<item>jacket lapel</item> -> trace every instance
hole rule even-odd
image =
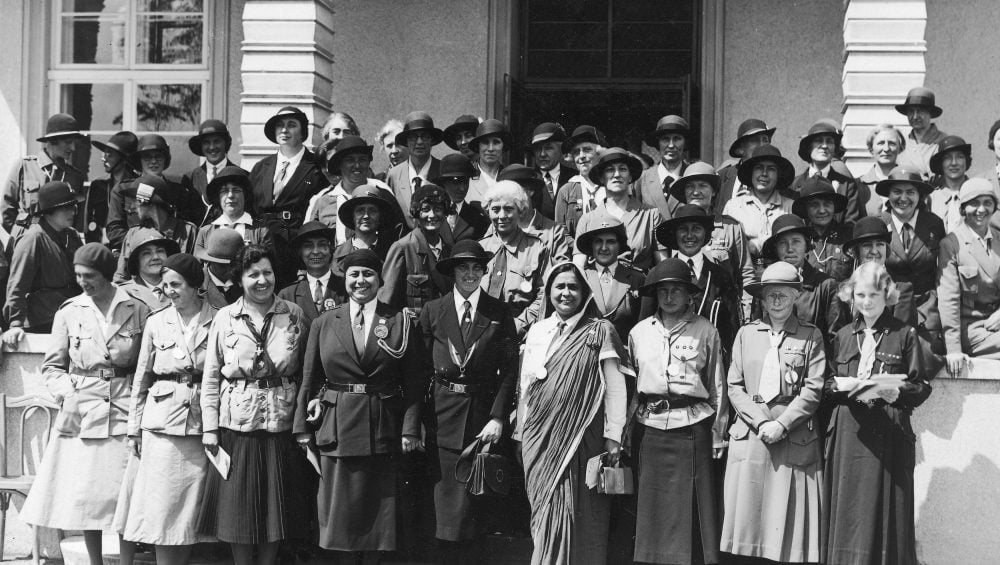
[[[111,323],[108,327],[108,332],[105,336],[105,344],[109,343],[112,337],[119,331],[122,326],[135,316],[134,302],[129,301],[120,303],[115,306],[115,310],[113,314]]]
[[[266,208],[271,208],[274,204],[273,192],[274,190],[273,182],[276,171],[277,155],[271,155],[262,162],[261,174],[263,178],[259,185],[260,189],[257,200],[261,203],[261,207]]]
[[[595,268],[588,267],[583,270],[584,276],[594,295],[594,303],[600,311],[603,316],[606,312],[606,301],[603,292],[603,288],[600,282],[599,274]]]
[[[334,333],[340,341],[343,347],[350,357],[360,368],[361,364],[361,360],[358,356],[354,342],[351,316],[349,306],[344,307],[336,310],[336,316],[334,322]]]
[[[926,222],[927,218],[927,214],[930,214],[929,210],[924,209],[918,216],[913,230],[911,244],[907,254],[909,260],[912,260],[919,252],[925,248],[924,239],[930,236],[930,229]]]
[[[461,323],[459,315],[455,308],[454,301],[454,293],[450,292],[442,298],[439,304],[441,307],[439,315],[440,322],[445,330],[446,336],[449,341],[460,354],[464,355],[467,347],[461,331]],[[482,308],[484,292],[480,296],[480,308]]]
[[[376,328],[380,326],[385,326],[388,331],[388,335],[391,336],[393,332],[393,324],[394,318],[384,316],[381,305],[377,305],[371,327],[367,336],[365,349],[361,362],[363,367],[370,363],[380,348],[377,342],[380,338],[375,335]]]
[[[303,157],[281,192],[278,199],[283,202],[291,199],[291,197],[302,190],[301,184],[305,181],[307,175],[309,175],[314,167],[314,160],[311,152],[307,148]]]
[[[485,293],[481,293],[479,303],[472,321],[472,327],[470,331],[468,342],[466,344],[466,349],[476,342],[490,325],[493,313],[490,307],[489,297]]]
[[[210,329],[214,319],[214,314],[216,311],[211,305],[205,302],[199,315],[199,319],[198,323],[190,351],[193,358],[193,354],[208,338]]]
[[[609,291],[609,295],[606,299],[608,313],[617,309],[626,294],[628,290],[628,284],[623,273],[623,267],[619,264],[616,268]]]

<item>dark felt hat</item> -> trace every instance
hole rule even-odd
[[[596,217],[588,221],[588,230],[577,234],[576,241],[576,246],[579,251],[585,255],[591,256],[593,252],[593,240],[598,234],[609,233],[617,236],[620,248],[618,253],[622,253],[630,249],[627,243],[627,234],[623,223],[618,219],[612,216],[605,211],[595,211]]]
[[[91,141],[92,145],[102,152],[114,152],[127,159],[133,153],[138,149],[138,137],[133,133],[129,131],[122,131],[112,135],[107,142],[103,142],[95,140]]]
[[[843,249],[853,256],[855,256],[856,247],[861,243],[868,240],[880,240],[887,244],[891,242],[891,234],[886,223],[879,216],[870,216],[859,219],[854,225],[851,239],[844,243]]]
[[[688,165],[684,170],[683,175],[670,186],[670,194],[680,202],[686,202],[686,194],[685,189],[688,182],[696,180],[701,180],[709,183],[713,188],[715,196],[719,194],[721,187],[721,179],[711,164],[701,161]]]
[[[566,154],[570,153],[576,145],[582,142],[590,142],[603,147],[607,147],[607,142],[603,133],[594,126],[586,125],[580,125],[573,130],[572,135],[563,142],[562,148],[562,152]]]
[[[654,131],[647,134],[644,139],[645,143],[651,147],[658,148],[658,142],[660,137],[667,133],[681,133],[687,140],[690,135],[690,127],[687,121],[680,116],[674,115],[668,115],[661,118],[658,122]]]
[[[145,134],[139,138],[138,145],[135,151],[128,156],[129,163],[137,171],[141,170],[141,159],[144,154],[152,152],[161,152],[165,154],[165,160],[164,169],[169,167],[171,160],[171,153],[168,143],[162,135],[153,133]]]
[[[42,186],[38,192],[36,214],[40,215],[58,208],[77,204],[85,199],[84,195],[76,193],[68,183],[61,181],[50,181]]]
[[[562,142],[566,140],[566,134],[564,129],[560,124],[553,122],[543,122],[534,128],[531,139],[528,145],[529,149],[535,145],[550,142]]]
[[[212,135],[218,135],[224,138],[226,141],[227,150],[231,147],[232,141],[231,135],[225,123],[216,119],[207,119],[199,127],[198,134],[189,138],[188,142],[189,148],[193,154],[200,156],[204,156],[202,149],[202,140],[205,136]]]
[[[454,268],[459,264],[469,261],[474,261],[482,265],[485,271],[489,262],[492,258],[493,254],[484,250],[480,243],[474,240],[462,240],[455,243],[452,248],[450,256],[440,260],[436,263],[435,267],[438,272],[447,276],[453,276]]]
[[[54,140],[60,138],[85,138],[89,137],[86,133],[80,130],[78,122],[72,115],[65,113],[58,113],[49,117],[46,124],[45,134],[35,140],[41,142],[45,142]]]
[[[946,153],[953,151],[959,151],[966,156],[967,169],[971,167],[972,159],[971,144],[966,143],[964,139],[958,136],[953,135],[949,135],[942,140],[938,145],[938,151],[930,157],[929,164],[931,172],[939,175],[943,174],[942,162]]]
[[[887,179],[878,182],[876,186],[876,193],[881,196],[888,197],[893,185],[904,184],[912,186],[918,190],[921,199],[927,196],[933,191],[934,187],[930,184],[924,181],[922,177],[917,171],[897,166],[891,170]]]
[[[328,239],[332,247],[336,245],[336,230],[327,226],[326,224],[317,220],[304,223],[290,242],[290,248],[297,249],[308,237],[322,237]]]
[[[823,198],[832,201],[835,207],[835,212],[839,213],[845,210],[849,199],[844,195],[838,193],[831,182],[824,177],[819,177],[809,177],[804,180],[799,189],[799,194],[795,199],[792,205],[792,212],[796,215],[804,219],[808,219],[808,202],[813,199]]]
[[[764,288],[769,285],[776,285],[787,286],[798,289],[802,288],[802,281],[797,269],[789,263],[782,261],[777,261],[764,270],[759,281],[753,281],[745,286],[746,292],[757,298],[761,298],[761,293]]]
[[[631,153],[624,149],[616,147],[612,147],[601,152],[588,173],[588,176],[593,183],[599,186],[604,186],[604,181],[603,176],[605,168],[609,165],[616,162],[624,162],[628,168],[633,182],[637,180],[643,171],[642,162]]]
[[[167,258],[163,263],[163,271],[168,269],[178,273],[186,282],[190,286],[194,288],[200,288],[204,281],[204,270],[197,258],[190,254],[186,253],[175,253]]]
[[[500,120],[494,119],[488,119],[478,125],[475,131],[475,136],[469,143],[469,148],[478,154],[480,144],[490,137],[498,137],[503,143],[505,149],[511,147],[512,143],[512,138],[508,128]]]
[[[676,240],[676,231],[680,225],[692,222],[701,224],[705,228],[706,238],[704,245],[708,244],[715,226],[715,218],[699,205],[684,204],[677,209],[672,218],[660,222],[655,229],[655,237],[660,244],[670,249],[679,249]]]
[[[206,189],[206,198],[210,204],[218,204],[219,198],[219,192],[222,186],[227,183],[235,184],[243,189],[248,210],[253,199],[252,188],[252,183],[248,172],[240,167],[231,165],[222,168],[208,185]]]
[[[377,254],[372,249],[358,249],[353,251],[344,258],[342,262],[342,269],[345,274],[351,267],[360,266],[368,268],[376,272],[381,277],[383,263]]]
[[[293,106],[285,106],[267,120],[264,126],[265,134],[266,138],[272,142],[277,144],[276,133],[275,129],[278,121],[284,118],[294,118],[299,121],[302,129],[303,140],[309,140],[309,122],[308,118],[304,112],[298,108]]]
[[[432,140],[432,146],[440,143],[443,139],[443,131],[435,127],[433,120],[428,113],[420,111],[415,111],[407,115],[404,121],[404,127],[402,131],[396,135],[395,140],[396,144],[402,146],[407,146],[407,138],[409,134],[419,131],[425,131],[431,134]]]
[[[498,182],[506,180],[515,182],[523,188],[535,192],[544,190],[545,184],[543,180],[538,177],[533,169],[524,165],[518,164],[511,164],[501,170],[497,177]]]
[[[129,273],[134,276],[138,273],[138,268],[137,264],[140,250],[147,245],[158,245],[164,247],[168,256],[172,256],[180,251],[179,244],[175,241],[165,237],[157,230],[150,228],[138,228],[126,238],[126,243],[130,244],[131,250],[127,258],[127,268]]]
[[[729,156],[736,158],[744,157],[739,154],[739,145],[747,138],[761,134],[765,134],[772,137],[777,128],[769,128],[764,121],[754,118],[746,120],[739,125],[737,137],[729,147]]]
[[[811,162],[812,141],[817,137],[824,135],[829,135],[833,137],[835,141],[835,146],[833,151],[834,157],[840,154],[843,133],[838,124],[832,120],[828,119],[821,119],[812,125],[805,136],[800,139],[798,151],[798,156],[804,161]]]
[[[455,142],[455,138],[457,134],[464,131],[468,131],[474,133],[479,125],[479,120],[476,116],[470,115],[461,115],[450,125],[443,130],[443,140],[447,146],[456,151],[460,149]]]
[[[206,238],[205,247],[196,249],[195,256],[202,261],[207,262],[223,264],[230,264],[244,247],[245,243],[241,235],[235,230],[227,228],[219,228],[211,231]]]
[[[922,87],[915,87],[910,89],[903,103],[895,106],[896,111],[905,115],[909,107],[922,107],[928,109],[932,118],[937,118],[942,114],[943,110],[936,105],[936,101],[935,94],[930,89]]]
[[[117,262],[111,250],[103,244],[96,242],[92,242],[83,245],[75,251],[73,259],[73,265],[81,265],[96,270],[110,283],[113,279],[117,266]]]
[[[766,259],[777,260],[776,244],[782,235],[790,233],[800,233],[805,239],[807,243],[811,241],[813,231],[811,227],[807,226],[803,218],[794,214],[784,214],[773,221],[771,229],[771,234],[764,242],[761,248],[761,255]]]
[[[343,203],[337,210],[338,218],[345,226],[351,229],[355,229],[354,215],[354,211],[357,206],[364,204],[372,204],[379,208],[380,214],[380,225],[385,226],[391,224],[389,216],[393,214],[394,210],[390,203],[386,201],[379,189],[371,185],[362,185],[353,190],[350,198]]]
[[[470,179],[476,176],[476,170],[469,159],[464,155],[460,153],[454,153],[446,156],[441,159],[439,167],[439,176],[429,180],[435,184],[442,185],[445,180],[453,178],[463,178]]]
[[[122,190],[123,197],[134,198],[141,203],[151,203],[172,209],[176,203],[176,195],[174,191],[170,190],[166,182],[162,177],[154,175],[144,174],[130,183],[127,187]]]
[[[366,143],[366,141],[360,137],[352,135],[346,135],[336,143],[331,152],[328,149],[326,166],[328,171],[339,176],[342,161],[347,155],[354,154],[358,154],[366,156],[370,161],[373,157],[373,146]]]
[[[700,290],[694,282],[694,276],[693,272],[686,262],[678,258],[669,258],[654,266],[646,276],[643,284],[640,288],[640,293],[644,296],[651,296],[655,295],[657,286],[662,283],[678,283],[687,285],[691,292],[697,292]]]
[[[755,149],[750,157],[742,161],[738,166],[737,175],[741,183],[746,186],[752,187],[752,175],[754,167],[760,162],[767,161],[775,163],[778,169],[778,179],[775,189],[780,191],[791,183],[795,175],[794,167],[791,162],[784,158],[778,148],[770,144],[762,144]]]

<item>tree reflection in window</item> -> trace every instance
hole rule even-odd
[[[197,129],[201,114],[202,89],[200,84],[147,84],[137,86],[137,129],[141,131],[192,131]]]

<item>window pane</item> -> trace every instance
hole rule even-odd
[[[541,21],[569,22],[578,21],[607,21],[608,0],[528,0],[528,20],[534,22]]]
[[[604,22],[597,24],[560,24],[556,25],[544,24],[534,24],[529,27],[528,46],[529,50],[542,49],[597,49],[607,51],[607,26]]]
[[[605,78],[607,74],[607,51],[595,52],[583,52],[579,51],[557,52],[530,52],[528,56],[528,78],[539,78],[543,79],[558,78]]]
[[[61,54],[60,62],[64,64],[83,64],[126,65],[126,22],[124,17],[104,16],[62,16]]]
[[[203,16],[198,15],[144,15],[138,16],[136,35],[137,46],[136,53],[136,64],[201,64],[203,60]]]
[[[110,14],[115,13],[126,14],[128,10],[128,0],[63,0],[63,13],[78,12],[84,12]]]
[[[83,130],[98,130],[117,131],[122,128],[124,89],[124,85],[120,83],[96,83],[92,84],[63,84],[60,89],[60,110],[74,116]]]
[[[613,44],[616,51],[620,49],[692,49],[693,26],[689,23],[665,22],[652,24],[644,23],[614,24],[612,30],[614,40]]]
[[[188,12],[203,12],[203,0],[139,0],[137,10],[141,12],[165,12],[169,13]]]
[[[692,72],[692,55],[690,51],[646,51],[642,52],[628,51],[615,51],[612,56],[613,78],[676,78],[686,76]]]
[[[171,156],[170,164],[167,170],[167,173],[178,177],[189,171],[199,164],[199,158],[191,153],[187,141],[195,132],[190,132],[183,134],[164,134],[161,132],[169,147]]]
[[[618,21],[644,22],[687,21],[692,21],[694,14],[694,3],[690,0],[614,0],[613,5],[613,20]]]
[[[136,93],[137,99],[137,129],[143,131],[166,132],[195,132],[201,119],[202,95],[202,86],[198,84],[157,84],[155,85],[138,85]]]

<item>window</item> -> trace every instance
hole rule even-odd
[[[66,112],[75,116],[83,129],[89,130],[94,138],[103,139],[120,130],[130,130],[139,135],[155,132],[164,136],[171,148],[172,158],[168,173],[178,175],[195,166],[199,160],[187,148],[187,138],[195,134],[207,102],[209,73],[207,45],[208,13],[206,0],[56,0],[54,13],[53,56],[48,74],[52,96],[52,112]],[[75,164],[94,178],[104,176],[100,152],[81,144],[74,156]]]

